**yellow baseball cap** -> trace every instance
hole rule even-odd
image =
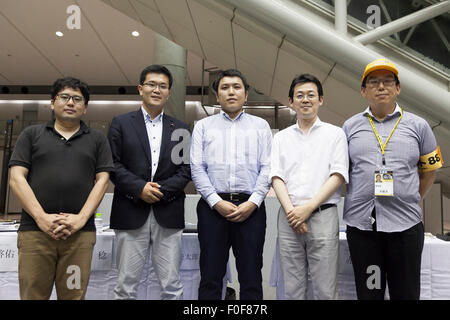
[[[381,58],[373,61],[368,64],[365,68],[361,81],[364,81],[365,77],[371,72],[377,70],[387,70],[393,72],[399,79],[398,72],[398,71],[394,64],[389,60],[385,58]]]

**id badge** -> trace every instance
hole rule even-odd
[[[375,171],[374,175],[375,187],[375,191],[374,189],[375,196],[394,196],[394,192],[393,188],[394,182],[393,171],[389,171],[381,170],[379,171]]]

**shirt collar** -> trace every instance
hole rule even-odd
[[[80,130],[84,132],[84,133],[88,133],[89,132],[89,128],[81,119],[80,121]]]
[[[144,118],[146,121],[150,121],[154,123],[157,122],[161,122],[164,112],[163,110],[156,118],[152,120],[150,116],[147,112],[143,106],[141,106],[141,109],[143,113]]]
[[[310,133],[315,127],[320,127],[323,123],[319,118],[318,116],[315,121],[309,130]],[[299,126],[298,121],[297,119],[295,126],[295,129],[299,131],[303,134],[303,133]]]
[[[397,103],[396,102],[396,106],[393,112],[394,113],[388,114],[386,118],[388,118],[393,117],[396,113],[401,114],[401,109]],[[371,117],[376,119],[372,113],[370,109],[370,106],[368,106],[363,113],[364,116],[370,115]]]
[[[229,115],[221,109],[220,112],[221,115],[222,113],[222,116],[231,121],[235,121],[239,119],[241,117],[242,117],[245,112],[244,111],[244,110],[241,111],[238,115],[238,116],[233,119],[231,119]]]
[[[80,120],[80,127],[79,131],[82,131],[84,133],[88,133],[89,131],[89,127],[83,122],[85,121]],[[47,128],[54,130],[55,120],[56,119],[51,119],[53,120],[48,121],[46,125],[46,129]]]

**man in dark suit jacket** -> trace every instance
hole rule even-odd
[[[112,121],[108,135],[114,160],[115,170],[111,174],[111,179],[115,186],[110,222],[110,227],[116,231],[118,280],[114,293],[116,299],[136,299],[137,289],[151,243],[152,249],[152,265],[161,283],[161,299],[182,299],[183,290],[179,274],[181,259],[181,237],[184,226],[184,189],[190,178],[190,165],[182,163],[182,154],[172,150],[182,141],[172,141],[174,131],[184,130],[184,136],[189,135],[189,129],[186,124],[163,113],[163,109],[169,97],[172,84],[172,77],[168,69],[159,65],[151,65],[142,71],[138,88],[139,92],[142,97],[142,106],[139,110],[116,116]]]

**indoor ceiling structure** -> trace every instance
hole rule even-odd
[[[84,79],[90,86],[137,86],[140,71],[152,62],[154,51],[154,31],[99,0],[81,0],[77,1],[61,0],[0,0],[0,69],[0,85],[27,85],[32,86],[49,85],[58,77],[70,75]],[[187,86],[201,85],[202,77],[202,58],[188,50],[187,55]],[[67,24],[72,14],[66,11],[72,5],[77,5],[81,10],[81,21],[79,29],[69,29]],[[205,69],[214,69],[214,66],[205,61]],[[138,37],[131,35],[135,30],[139,33]],[[55,35],[59,30],[64,36]],[[204,80],[206,86],[208,78]]]
[[[0,38],[5,40],[0,42],[0,85],[50,85],[57,77],[69,75],[81,78],[91,85],[116,86],[136,86],[139,72],[152,61],[153,51],[154,31],[187,49],[187,85],[198,86],[202,84],[202,61],[206,62],[205,69],[212,70],[234,68],[241,70],[255,89],[286,106],[290,82],[295,75],[301,73],[312,73],[322,81],[324,86],[324,104],[319,114],[322,120],[341,126],[347,118],[363,110],[366,104],[359,91],[361,74],[365,64],[377,55],[390,57],[399,67],[403,90],[400,101],[406,109],[423,116],[433,127],[445,161],[450,158],[450,120],[449,75],[437,73],[419,62],[408,59],[398,50],[394,50],[381,41],[363,46],[350,39],[361,32],[350,28],[346,36],[334,36],[334,21],[327,15],[311,10],[312,1],[268,0],[127,0],[0,0]],[[328,36],[330,44],[339,40],[352,55],[362,51],[361,57],[352,58],[351,54],[344,57],[339,50],[317,50],[319,44],[327,41]],[[73,4],[81,8],[81,23],[79,29],[69,29],[67,23],[71,15],[66,9]],[[299,32],[298,25],[288,26],[297,11],[301,16],[297,23],[308,23],[317,25],[317,31],[309,35]],[[444,184],[444,194],[450,195],[450,171],[448,167],[439,171],[438,180]],[[422,79],[428,85],[420,92],[416,88],[416,79]],[[275,6],[272,12],[263,12],[264,4]],[[284,10],[287,19],[281,19],[275,9]],[[259,3],[259,7],[253,11],[250,5]],[[140,34],[137,38],[131,34],[136,30]],[[63,33],[62,38],[56,35],[57,30]],[[438,97],[433,97],[433,92],[438,92]],[[209,84],[206,76],[204,84]],[[439,98],[442,104],[435,103]],[[1,99],[8,96],[0,94]]]

